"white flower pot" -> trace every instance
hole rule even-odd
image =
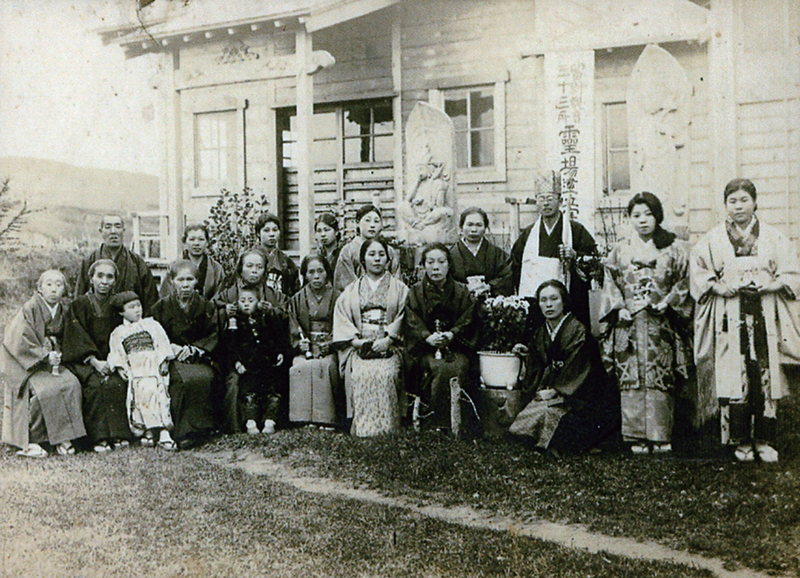
[[[512,390],[517,388],[518,384],[521,367],[521,360],[516,354],[496,352],[482,351],[478,353],[480,365],[481,384],[486,387]]]

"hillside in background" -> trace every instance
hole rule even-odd
[[[158,178],[150,175],[112,170],[80,167],[52,160],[17,157],[2,157],[0,161],[0,182],[10,177],[8,193],[3,201],[15,212],[25,204],[27,211],[18,230],[13,236],[23,244],[30,246],[43,246],[71,240],[93,240],[99,238],[98,229],[99,220],[103,213],[110,211],[121,213],[126,219],[130,236],[130,214],[134,212],[151,211],[158,209]]]

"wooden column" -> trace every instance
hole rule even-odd
[[[180,93],[176,89],[175,77],[180,67],[180,53],[176,50],[163,53],[161,90],[162,96],[160,122],[165,129],[162,142],[163,150],[163,158],[160,182],[159,209],[160,214],[167,217],[161,219],[161,238],[166,241],[163,256],[170,261],[176,259],[181,251],[179,239],[182,233],[184,224],[183,201],[185,192],[182,185],[182,138]]]
[[[312,35],[306,32],[305,28],[301,28],[296,34],[297,78],[297,88],[296,92],[297,110],[298,182],[299,236],[300,255],[305,255],[309,253],[313,245],[313,224],[315,216],[315,202],[313,186],[313,168],[311,158],[312,135],[311,126],[313,115],[313,77],[309,74],[310,70],[312,53]]]
[[[402,115],[402,38],[401,34],[402,14],[400,7],[396,6],[392,8],[391,49],[391,58],[393,89],[395,95],[393,99],[394,143],[393,163],[394,167],[394,200],[395,208],[401,200],[405,199],[404,182],[404,163],[403,150],[404,136],[403,132],[404,126]]]
[[[723,208],[723,190],[728,181],[739,176],[738,148],[735,43],[738,33],[733,0],[712,0],[709,18],[710,35],[709,52],[709,71],[710,83],[709,114],[711,125],[712,160],[713,174],[712,178],[711,205],[715,215],[715,223],[720,221]]]

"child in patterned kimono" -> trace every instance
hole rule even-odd
[[[225,359],[229,364],[227,384],[238,379],[238,414],[245,423],[245,430],[252,435],[260,433],[274,434],[281,399],[280,390],[283,365],[288,347],[288,335],[280,329],[285,326],[285,313],[259,300],[259,291],[249,288],[240,288],[237,306],[236,323],[224,332]],[[258,424],[264,424],[260,430]]]
[[[168,364],[174,355],[168,336],[162,326],[151,317],[142,319],[142,305],[136,293],[124,290],[113,298],[113,304],[121,313],[124,322],[112,332],[110,339],[109,366],[128,382],[127,411],[130,427],[134,435],[141,438],[141,444],[146,447],[153,447],[158,433],[158,446],[166,450],[175,451],[177,447],[169,432],[173,426],[170,410],[170,399],[168,391],[169,372]]]

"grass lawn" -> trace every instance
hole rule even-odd
[[[800,459],[773,465],[741,464],[725,459],[699,460],[604,454],[551,459],[510,441],[453,441],[440,434],[407,432],[399,436],[364,439],[306,429],[280,432],[270,438],[238,436],[220,439],[208,449],[247,446],[308,475],[340,479],[387,493],[450,505],[463,504],[521,518],[537,517],[556,522],[583,524],[591,530],[611,535],[654,540],[675,549],[700,553],[756,569],[800,574]]]
[[[430,519],[396,508],[310,495],[267,480],[209,464],[187,452],[177,454],[134,448],[100,456],[91,454],[41,460],[22,460],[5,447],[0,453],[0,575],[4,577],[213,577],[217,576],[254,577],[478,577],[482,576],[613,577],[708,577],[710,573],[669,564],[656,564],[627,560],[601,554],[580,553],[532,539],[511,536],[506,533],[468,529]],[[336,448],[348,439],[340,436],[308,436],[291,432],[272,438],[281,445],[306,440],[311,452],[325,444]]]

